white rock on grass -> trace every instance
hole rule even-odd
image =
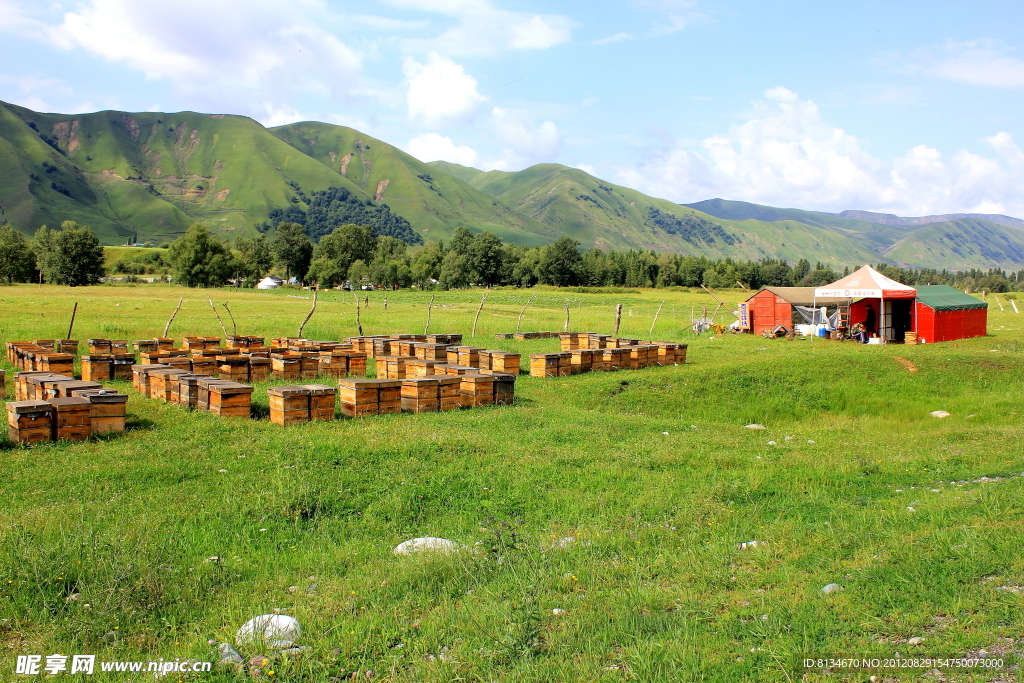
[[[743,542],[738,544],[737,549],[743,550],[756,548],[764,543],[757,540],[751,540],[753,541]]]
[[[242,656],[229,643],[222,643],[218,645],[219,663],[223,665],[230,665],[241,664],[243,660]]]
[[[764,425],[755,423],[753,424],[749,424],[745,425],[745,428],[750,429],[759,430],[763,430],[767,428]]]
[[[404,542],[395,547],[393,551],[394,555],[407,555],[419,552],[437,552],[450,553],[467,549],[467,547],[459,543],[447,539],[435,537],[419,537]]]
[[[949,412],[942,410],[931,411],[930,416],[937,418],[945,418],[951,415]]]
[[[301,634],[301,627],[298,621],[290,616],[278,614],[268,614],[252,618],[240,627],[236,635],[236,643],[240,645],[251,644],[262,645],[279,650],[293,647]]]
[[[824,586],[821,590],[822,593],[827,595],[836,592],[844,590],[844,588],[838,584],[834,583],[831,583]]]
[[[552,610],[552,614],[556,616],[563,615],[567,612],[564,609],[560,608],[553,608]]]
[[[923,643],[926,639],[922,637],[913,637],[907,640],[907,644],[912,645],[917,645]]]

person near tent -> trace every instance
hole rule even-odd
[[[860,342],[866,344],[870,338],[872,334],[876,333],[876,324],[877,318],[875,310],[869,302],[866,309],[865,319],[858,334]]]

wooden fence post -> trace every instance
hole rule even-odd
[[[302,332],[305,326],[314,314],[316,308],[317,302],[317,296],[318,290],[314,288],[313,293],[312,307],[309,312],[299,327],[296,336],[300,338],[302,337]]]
[[[612,336],[617,336],[619,332],[623,304],[616,304],[616,311],[614,328]]]

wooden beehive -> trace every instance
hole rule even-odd
[[[414,355],[418,358],[424,360],[430,360],[443,362],[447,362],[447,352],[449,348],[449,344],[422,342],[415,344],[414,351]]]
[[[187,336],[182,338],[182,344],[185,349],[190,351],[196,349],[200,350],[205,348],[205,337]]]
[[[318,352],[302,352],[300,360],[300,374],[302,379],[313,379],[319,376],[319,357]]]
[[[157,343],[155,339],[149,339],[145,340],[137,340],[133,342],[133,347],[136,352],[141,353],[153,353],[159,351]]]
[[[155,399],[167,403],[175,403],[175,398],[174,391],[176,378],[182,375],[187,375],[194,374],[190,370],[173,368],[157,369],[148,373],[150,378],[150,389],[149,398]]]
[[[130,353],[114,353],[112,364],[112,379],[119,380],[131,380],[133,376],[132,373],[132,368],[136,360],[134,354]]]
[[[251,397],[254,387],[236,382],[222,382],[217,384],[209,384],[208,389],[208,411],[220,417],[242,417],[249,418],[251,414]]]
[[[216,357],[218,378],[243,383],[249,381],[249,357],[242,355],[218,355]]]
[[[458,349],[457,364],[462,366],[478,368],[480,364],[479,355],[480,348],[468,346],[451,347]]]
[[[148,397],[150,381],[148,371],[159,368],[167,368],[171,367],[163,364],[136,364],[131,367],[133,386],[134,390]]]
[[[103,389],[79,392],[75,394],[89,401],[90,405],[90,425],[91,433],[101,435],[113,432],[120,433],[125,431],[126,411],[128,396],[112,390]]]
[[[440,411],[458,410],[462,407],[461,388],[462,376],[454,375],[443,375],[436,377],[438,384],[438,393],[439,403],[438,407]]]
[[[517,375],[513,374],[504,373],[502,374],[493,374],[494,384],[493,382],[494,392],[493,401],[495,405],[513,405],[514,401],[514,392],[515,382]]]
[[[381,356],[376,358],[376,374],[378,379],[400,380],[406,378],[406,364],[411,358],[396,356]]]
[[[521,354],[502,351],[491,351],[490,356],[490,369],[493,371],[499,371],[505,373],[509,373],[518,375],[521,371]]]
[[[193,373],[178,376],[176,381],[177,387],[177,404],[188,409],[198,409],[200,401],[200,380],[217,379],[205,374],[199,374]]]
[[[498,333],[494,335],[495,339],[500,340],[511,340],[515,337],[513,333]]]
[[[334,421],[335,415],[337,388],[332,386],[320,384],[310,384],[303,387],[309,391],[309,419],[312,421]]]
[[[492,355],[498,352],[494,350],[480,349],[478,351],[478,359],[477,368],[482,371],[490,371],[492,363]]]
[[[79,341],[71,339],[62,339],[56,341],[55,350],[60,353],[70,354],[74,356],[78,354]]]
[[[354,377],[365,377],[367,374],[367,354],[362,352],[348,351],[348,368],[347,375]]]
[[[460,387],[460,393],[464,407],[479,407],[493,405],[494,401],[494,376],[481,374],[467,374],[462,376],[462,381]]]
[[[83,380],[100,381],[109,381],[113,376],[113,364],[114,358],[113,354],[89,354],[81,356],[81,377]]]
[[[275,378],[289,380],[297,380],[301,379],[301,358],[298,354],[286,353],[271,354],[272,368],[272,373]]]
[[[417,413],[426,412],[437,412],[439,407],[439,380],[432,377],[418,377],[416,378],[408,378],[402,381],[400,390],[401,402],[402,411]]]
[[[361,417],[379,414],[379,398],[380,392],[377,380],[347,378],[338,381],[338,398],[341,414],[351,417]]]
[[[172,357],[163,358],[162,363],[174,368],[186,371],[187,372],[193,372],[196,370],[193,366],[192,359],[186,356],[170,356]]]
[[[45,394],[43,399],[48,400],[54,398],[62,398],[74,396],[76,391],[95,389],[99,389],[103,387],[99,382],[68,379],[61,380],[44,380],[43,385]]]
[[[374,358],[392,355],[397,349],[397,344],[395,345],[396,349],[392,349],[392,340],[387,338],[376,338],[371,340],[370,341],[371,347],[370,351]],[[355,347],[362,351],[367,351],[365,346],[361,348]]]
[[[272,374],[272,362],[270,358],[250,355],[248,359],[249,383],[259,383],[269,381]]]
[[[55,377],[54,373],[50,373],[37,371],[20,371],[15,373],[14,377],[15,385],[15,400],[21,401],[32,400],[43,400],[44,396],[41,383],[41,378]]]
[[[446,364],[442,361],[419,359],[407,359],[405,365],[405,378],[431,377],[441,372],[437,369]]]
[[[91,339],[87,339],[86,342],[90,354],[111,354],[111,342],[109,339],[93,338]]]
[[[158,351],[169,351],[174,350],[174,340],[171,338],[155,338],[154,341],[156,342]]]
[[[233,385],[238,384],[229,380],[221,380],[215,377],[198,378],[198,396],[196,406],[196,410],[203,411],[210,411],[210,387],[217,386],[223,384]]]
[[[474,374],[478,373],[478,368],[470,366],[454,365],[450,364],[440,365],[441,364],[435,366],[435,372],[440,372],[443,366],[444,374],[455,376],[460,376],[468,374]]]
[[[572,374],[579,374],[593,371],[592,365],[593,355],[590,349],[583,349],[577,348],[570,352],[572,370]]]
[[[530,375],[536,377],[555,377],[559,376],[560,354],[553,353],[547,354],[530,354]]]
[[[47,401],[53,408],[51,422],[54,440],[83,441],[87,440],[91,434],[90,400],[80,397],[65,397],[63,398],[54,398]]]
[[[70,354],[52,352],[38,355],[40,360],[39,366],[35,369],[39,370],[72,375],[74,370],[74,356]]]
[[[310,393],[307,387],[292,385],[267,388],[271,422],[283,426],[288,426],[310,421]]]
[[[14,443],[31,444],[52,441],[53,407],[47,401],[26,400],[6,402],[6,407],[8,430],[8,439]]]
[[[218,371],[218,365],[216,360],[216,356],[200,356],[191,358],[191,369],[194,374],[215,375]]]
[[[378,392],[379,414],[401,413],[401,380],[372,380],[377,382],[378,386]]]

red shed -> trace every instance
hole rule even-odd
[[[919,341],[931,343],[983,336],[987,336],[987,312],[988,304],[947,285],[919,286],[914,308],[916,329]]]
[[[761,334],[766,330],[770,331],[780,325],[785,327],[788,331],[793,331],[795,324],[805,322],[800,315],[794,320],[794,306],[817,307],[826,306],[832,310],[841,302],[837,298],[819,298],[815,300],[813,287],[767,287],[752,296],[745,302],[749,325],[743,329],[756,334]],[[841,303],[849,303],[844,298]]]

